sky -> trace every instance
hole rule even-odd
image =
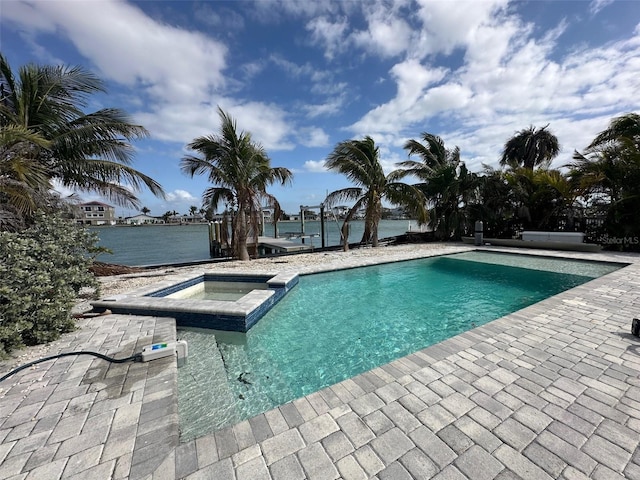
[[[82,66],[100,76],[109,92],[93,97],[88,111],[108,107],[121,108],[151,133],[150,138],[136,142],[135,168],[160,182],[168,196],[162,200],[143,190],[137,193],[142,205],[158,216],[169,210],[187,213],[191,205],[201,207],[201,195],[209,185],[205,176],[191,178],[180,171],[180,159],[191,153],[185,146],[195,138],[219,132],[218,106],[236,120],[238,131],[246,131],[267,150],[273,167],[286,167],[294,173],[292,185],[269,187],[288,214],[298,212],[301,205],[318,206],[329,192],[351,186],[345,177],[325,170],[323,162],[338,142],[371,136],[379,147],[385,173],[395,169],[395,163],[408,159],[403,144],[425,132],[440,136],[448,149],[458,146],[469,170],[480,173],[485,165],[497,167],[504,143],[518,131],[530,126],[547,127],[559,140],[562,149],[552,166],[560,167],[570,162],[574,150],[581,150],[618,115],[640,111],[640,1],[528,1],[486,0],[462,1],[396,0],[269,0],[247,1],[1,0],[0,5],[0,48],[15,72],[23,64]],[[137,215],[137,209],[116,207],[117,216]],[[102,200],[99,196],[84,193],[83,200]]]

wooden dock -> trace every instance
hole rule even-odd
[[[312,251],[314,246],[310,245],[297,243],[283,238],[278,238],[263,236],[258,236],[258,248],[261,255],[284,253],[288,253],[308,251]],[[247,242],[248,247],[252,247],[255,242],[255,239],[248,239]]]

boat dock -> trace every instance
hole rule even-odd
[[[313,250],[313,245],[300,244],[287,239],[262,236],[258,236],[258,248],[261,255],[272,254],[311,251]],[[253,244],[256,240],[248,240],[247,242],[248,246]]]

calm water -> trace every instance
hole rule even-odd
[[[100,238],[99,244],[112,250],[113,255],[103,254],[97,259],[105,262],[136,266],[185,262],[209,259],[208,234],[207,225],[169,226],[109,227],[90,227]],[[417,230],[416,221],[399,220],[382,220],[379,227],[379,239],[404,234],[408,229]],[[325,223],[326,233],[326,246],[340,245],[339,225],[334,221]],[[301,228],[299,222],[280,222],[278,226],[280,237],[285,238],[285,232],[300,232]],[[363,232],[363,221],[353,221],[351,225],[349,241],[356,242],[360,240]],[[312,222],[306,221],[305,226],[305,234],[320,234],[320,221]],[[317,237],[305,240],[306,244],[321,247],[321,239]],[[266,236],[273,236],[273,225],[268,225],[265,232]],[[293,241],[300,243],[299,239]]]
[[[615,266],[562,260],[546,261],[541,267],[534,258],[531,265],[536,269],[520,268],[528,261],[525,257],[471,252],[463,254],[304,276],[298,285],[254,327],[246,334],[180,328],[179,337],[189,342],[189,364],[179,370],[179,404],[182,438],[186,440],[235,423],[480,325],[619,268]],[[516,257],[519,267],[507,265]],[[506,265],[487,264],[492,259]]]
[[[255,284],[243,284],[239,287],[239,282],[203,282],[202,288],[195,289],[186,294],[181,291],[168,296],[181,299],[204,300],[236,301],[255,289],[261,288]],[[264,284],[264,290],[268,286]]]

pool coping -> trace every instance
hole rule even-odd
[[[563,461],[562,477],[619,472],[633,479],[640,478],[640,458],[637,438],[634,444],[604,435],[615,424],[621,432],[640,432],[640,405],[634,399],[640,391],[640,343],[627,332],[627,322],[640,308],[640,257],[591,254],[568,255],[564,252],[524,252],[520,250],[471,247],[457,251],[483,250],[551,256],[596,259],[628,264],[621,269],[469,331],[209,435],[181,444],[177,442],[176,362],[132,364],[127,375],[143,375],[146,381],[127,398],[140,403],[132,452],[82,470],[85,478],[129,478],[281,478],[284,466],[315,479],[314,465],[335,476],[357,471],[369,478],[386,475],[426,474],[435,465],[445,478],[466,478],[470,471],[484,475],[501,472],[552,479],[542,463],[550,458]],[[114,324],[125,322],[148,324],[148,335],[137,338],[133,349],[148,340],[165,341],[175,336],[175,323],[170,319],[108,315],[102,321]],[[83,379],[99,381],[98,393],[122,376],[119,370],[85,362]],[[62,382],[76,363],[57,361],[40,381],[31,373],[20,377],[33,393],[39,381]],[[581,422],[594,425],[579,447],[569,445],[571,438],[558,438],[550,428],[581,428]],[[537,455],[518,445],[518,437],[525,429],[533,437]],[[416,397],[438,396],[434,403],[418,413]],[[15,443],[6,432],[0,450],[0,460]],[[464,451],[455,451],[456,442],[472,435],[473,445]],[[386,430],[374,426],[374,415],[393,424]],[[93,403],[92,410],[104,411],[106,402],[121,402],[117,398]],[[108,476],[98,476],[96,468],[111,465]],[[492,431],[480,421],[502,420]],[[491,417],[491,405],[506,413]],[[542,427],[533,417],[553,420]],[[110,436],[102,443],[105,451],[110,443]],[[62,457],[46,465],[50,470]],[[549,356],[559,362],[546,365]],[[474,438],[471,426],[482,434]],[[96,369],[101,369],[104,377],[96,377]],[[471,399],[476,406],[467,411]],[[162,419],[159,429],[152,423]]]

